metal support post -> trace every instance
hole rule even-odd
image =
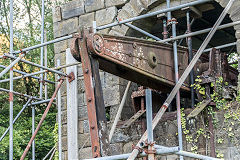
[[[195,103],[195,94],[193,85],[192,87],[191,85],[195,84],[194,83],[194,72],[195,71],[191,70],[190,75],[190,81],[191,93],[191,103],[192,105],[190,106],[194,107]],[[191,62],[193,56],[192,43],[192,37],[188,37],[187,40],[188,47],[189,57],[189,62]],[[191,33],[190,15],[190,11],[188,10],[186,14],[187,20],[187,33]]]
[[[179,146],[180,150],[183,150],[182,137],[182,131],[181,122],[181,118],[180,95],[180,91],[178,91],[176,97],[177,114],[178,131],[178,136]],[[179,77],[178,64],[178,57],[177,52],[178,54],[177,47],[177,41],[174,41],[173,45],[174,57],[174,63],[175,79],[177,85]],[[171,21],[172,27],[172,37],[176,37],[176,23],[177,23],[175,18],[170,19],[171,17],[171,12],[168,12],[168,21],[172,20]],[[170,0],[167,0],[167,7],[170,8]],[[184,157],[180,156],[180,160],[183,160],[183,158]]]
[[[167,24],[166,18],[164,16],[163,21],[163,34],[162,32],[163,36],[163,39],[167,39],[168,37]]]
[[[40,122],[39,122],[35,131],[28,144],[25,149],[23,154],[22,155],[20,160],[24,160],[24,159],[26,156],[30,148],[32,143],[36,136],[36,135],[38,132],[43,122],[46,117],[49,110],[56,96],[58,91],[62,84],[64,80],[65,79],[61,78],[58,84],[58,85],[55,90],[54,94],[53,94],[51,99],[47,107],[44,112],[44,113],[41,118]]]
[[[147,124],[148,146],[148,160],[154,160],[154,147],[153,136],[152,119],[152,93],[150,89],[146,89],[145,92],[146,90],[146,114]]]
[[[61,115],[62,115],[61,112],[61,105],[62,107],[61,100],[61,89],[59,89],[57,97],[58,114],[58,148],[59,156],[59,160],[62,160],[62,135],[61,137],[62,133],[61,130],[62,130]],[[61,63],[59,59],[57,61],[57,66],[60,66],[60,62]],[[58,79],[61,77],[59,76],[56,78]]]
[[[9,108],[9,125],[10,129],[9,140],[9,160],[13,160],[13,69],[13,65],[9,65],[8,67],[3,70],[0,74],[0,78],[1,77],[10,69],[10,80],[9,103],[10,107]],[[12,56],[13,50],[13,0],[10,0],[10,53]],[[12,64],[12,60],[10,60],[10,64]],[[16,59],[15,61],[17,61]]]
[[[18,118],[19,118],[21,114],[25,109],[28,105],[29,107],[29,103],[33,100],[32,99],[31,97],[30,100],[29,98],[25,105],[23,105],[22,109],[21,109],[15,118],[14,117],[13,124],[14,124]],[[6,135],[10,129],[10,125],[1,137],[0,139],[0,143],[2,140]]]
[[[196,63],[206,47],[211,39],[215,33],[217,29],[226,15],[232,5],[235,0],[230,0],[215,24],[202,44],[190,63],[180,78],[178,82],[173,89],[167,98],[165,102],[158,112],[153,120],[153,129],[154,129],[160,120],[162,116],[166,110],[173,99],[176,95],[183,83],[186,79],[188,75],[193,68]],[[137,156],[139,152],[139,150],[135,148],[129,157],[128,160],[134,160]],[[140,144],[140,142],[145,141],[147,137],[147,132],[145,132],[143,136],[141,138],[137,145],[139,146]]]
[[[32,109],[32,137],[35,131],[35,107],[33,104]],[[35,160],[35,140],[33,140],[32,145],[32,160]]]
[[[127,97],[127,93],[128,93],[131,83],[130,81],[129,81],[126,88],[122,99],[116,115],[114,121],[114,122],[111,128],[109,135],[109,142],[111,142],[112,137],[114,133],[118,120],[119,121],[122,111],[124,105]]]
[[[45,46],[44,49],[44,66],[47,67],[47,63],[48,59],[47,54],[47,46]],[[48,97],[48,91],[47,93],[48,89],[47,83],[46,82],[44,87],[45,95],[45,101]],[[47,79],[47,74],[45,71],[44,78],[44,83]],[[45,31],[45,43],[47,40],[47,35]]]
[[[44,0],[42,0],[42,4],[41,15],[42,20],[41,18],[41,44],[45,43],[44,42],[44,15],[45,9]],[[43,57],[44,59],[44,49],[42,45],[41,49],[40,60],[40,65],[43,66],[44,62]],[[40,92],[39,90],[40,94],[40,98],[42,98],[43,88],[43,74],[41,74],[40,77],[41,78],[40,85]],[[44,69],[40,68],[40,72],[41,71]]]

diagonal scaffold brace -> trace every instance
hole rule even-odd
[[[199,58],[215,33],[220,25],[224,18],[227,14],[233,4],[235,0],[230,0],[225,8],[221,14],[211,30],[206,38],[200,47],[190,63],[180,78],[178,82],[173,89],[167,98],[163,105],[160,109],[155,117],[152,122],[153,129],[154,129],[160,120],[162,116],[176,95],[183,83],[184,82],[196,63]],[[128,160],[133,160],[138,156],[139,152],[139,150],[138,149],[134,149],[131,154],[128,158]],[[147,132],[145,132],[139,141],[137,145],[138,146],[139,146],[141,145],[139,144],[147,139]]]
[[[35,130],[35,131],[30,140],[28,143],[28,144],[25,149],[23,154],[22,155],[20,160],[24,160],[24,159],[26,156],[31,146],[31,145],[35,138],[43,122],[47,115],[48,111],[49,111],[52,104],[63,82],[64,82],[64,78],[62,78],[64,77],[60,78],[59,82],[54,92],[50,101],[43,114],[39,123],[38,124],[36,129]]]

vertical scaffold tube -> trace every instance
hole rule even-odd
[[[62,136],[61,128],[62,130],[61,123],[61,89],[59,89],[57,97],[58,114],[58,148],[59,156],[59,160],[62,160],[62,141],[61,137],[62,139],[61,134]],[[61,62],[60,61],[58,58],[57,63],[57,67],[59,67]],[[58,79],[61,77],[59,76],[56,78]]]
[[[41,15],[42,20],[41,21],[41,44],[45,43],[44,42],[44,13],[45,11],[44,0],[42,0],[42,4]],[[40,83],[40,97],[42,100],[43,86],[43,74],[41,74],[40,77],[41,78]],[[40,65],[43,66],[44,60],[43,62],[44,52],[44,48],[42,45],[41,50],[40,61]],[[41,68],[40,70],[42,71],[43,69]]]
[[[34,134],[35,128],[35,107],[33,104],[32,109],[32,136]],[[32,160],[35,160],[35,140],[33,140],[32,145]]]
[[[9,100],[10,106],[9,111],[10,109],[9,115],[10,113],[9,118],[10,127],[9,142],[9,160],[13,160],[13,69],[11,66],[10,71],[10,85]],[[13,50],[13,0],[10,0],[10,53],[12,56]],[[12,62],[12,60],[10,60],[10,65]]]
[[[183,150],[182,139],[182,135],[181,118],[180,97],[180,92],[178,91],[176,95],[176,99],[177,113],[177,118],[178,130],[178,134],[179,146],[181,152]],[[173,43],[174,59],[174,63],[175,77],[176,85],[178,82],[179,77],[178,66],[178,57],[177,52],[178,54],[177,47],[177,43],[176,39]],[[176,37],[176,19],[174,18],[171,19],[171,12],[168,12],[168,22],[169,20],[172,24],[172,37]],[[170,8],[170,0],[167,0],[167,8]],[[183,156],[180,156],[180,160],[183,160]]]
[[[193,57],[192,46],[192,38],[190,35],[187,39],[188,48],[189,56],[189,61],[190,63]],[[191,29],[190,16],[190,11],[188,10],[186,14],[187,20],[187,33],[191,33]],[[195,88],[191,87],[191,106],[194,107],[195,101],[194,93],[194,89]],[[191,70],[190,75],[190,84],[192,85],[194,82],[194,74],[193,70]]]

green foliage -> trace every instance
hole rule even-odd
[[[238,145],[239,141],[235,135],[235,132],[237,125],[240,125],[240,106],[239,102],[240,98],[240,94],[238,92],[238,95],[234,98],[230,100],[225,99],[223,95],[224,88],[228,86],[228,83],[223,81],[223,77],[218,77],[215,82],[211,83],[211,87],[214,88],[213,92],[210,96],[213,102],[215,102],[216,106],[217,107],[208,106],[202,111],[201,116],[204,120],[204,117],[211,115],[212,117],[213,123],[217,133],[215,134],[216,136],[216,143],[220,145],[221,144],[226,143],[226,139],[230,140],[232,144],[234,144]],[[183,132],[186,138],[187,143],[191,144],[191,151],[195,153],[198,149],[196,144],[199,143],[199,137],[202,136],[209,139],[210,137],[210,133],[208,129],[208,120],[205,121],[203,127],[198,129],[197,131],[190,131],[186,128],[188,128],[188,124],[183,108],[181,112],[182,118],[182,126]],[[193,86],[196,90],[201,91],[200,94],[205,95],[205,87],[201,85],[201,81],[200,77],[198,77],[195,82]],[[223,158],[224,156],[223,152],[220,150],[216,150],[217,156],[219,158]],[[217,112],[223,114],[221,120],[217,119]],[[201,103],[203,102],[198,102]]]
[[[40,43],[41,15],[41,1],[35,0],[21,0],[17,1],[14,1],[14,50],[18,50],[24,48],[35,45]],[[36,159],[42,159],[55,144],[57,139],[56,125],[56,108],[53,104],[48,114],[36,137]],[[14,145],[14,158],[19,159],[32,135],[32,131],[31,127],[32,123],[31,116],[31,107],[27,107],[20,117],[14,125],[14,137],[13,141]],[[0,55],[9,51],[9,0],[2,0],[0,3],[0,43],[1,41]],[[26,78],[14,81],[14,91],[34,96],[39,96],[39,84],[38,80],[28,77]],[[0,136],[3,134],[9,125],[9,109],[8,94],[4,92],[0,92]],[[45,0],[45,31],[47,36],[46,38],[48,41],[54,39],[53,34],[52,9],[54,5],[63,3],[59,1],[55,1]],[[4,160],[8,159],[9,145],[9,135],[8,133],[0,143],[0,159]],[[14,118],[28,100],[25,97],[14,96]],[[31,51],[23,58],[30,61],[40,64],[40,48]],[[14,68],[25,72],[30,73],[39,71],[39,68],[19,62]],[[54,67],[54,50],[53,45],[47,46],[48,59],[47,63],[48,67]],[[35,126],[37,125],[46,107],[46,103],[36,106],[36,115]],[[48,84],[48,97],[52,96],[55,86],[52,84]],[[1,65],[9,65],[9,59],[0,60]],[[0,83],[0,88],[9,88],[9,83]],[[48,73],[48,80],[55,80],[54,74]],[[26,159],[31,159],[31,148]],[[5,74],[1,79],[9,78],[9,74]],[[20,74],[14,73],[14,76],[20,76]],[[3,70],[1,67],[0,72]]]

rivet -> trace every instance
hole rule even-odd
[[[91,96],[89,99],[88,97],[88,102],[91,102],[92,100]]]

